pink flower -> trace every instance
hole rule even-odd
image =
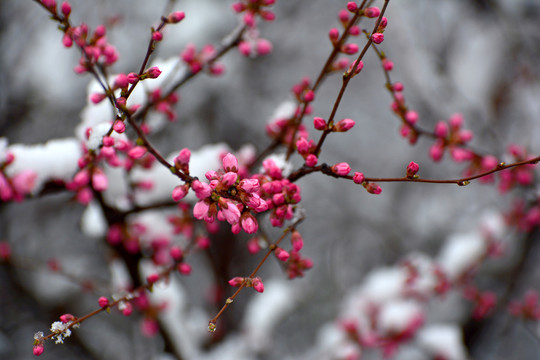
[[[193,210],[193,214],[196,219],[202,220],[208,213],[209,208],[209,204],[205,201],[201,200],[194,205]]]
[[[232,225],[232,224],[239,223],[238,222],[240,218],[240,211],[236,205],[231,201],[227,199],[224,199],[226,200],[220,202],[221,211],[225,219],[228,223]]]
[[[228,172],[238,172],[238,161],[236,157],[230,153],[226,153],[228,154],[223,158],[222,162],[223,166],[223,169]]]
[[[155,273],[149,275],[146,280],[147,280],[148,284],[152,284],[156,283],[159,279],[159,274]]]
[[[318,162],[318,158],[314,154],[310,154],[306,157],[305,162],[306,166],[311,167],[312,167],[316,166]]]
[[[170,254],[172,258],[176,261],[178,261],[182,260],[183,256],[183,252],[181,248],[177,246],[172,246],[170,249]]]
[[[303,100],[306,102],[311,102],[313,101],[315,97],[315,93],[311,90],[308,90],[304,95]]]
[[[358,8],[356,3],[351,1],[347,3],[347,8],[349,11],[355,13]]]
[[[235,277],[228,281],[229,285],[233,286],[234,287],[239,287],[244,283],[245,279],[244,277]]]
[[[178,264],[177,268],[180,273],[180,274],[184,275],[188,275],[191,273],[192,269],[191,265],[190,265],[186,263],[182,262],[183,263]]]
[[[349,44],[345,44],[341,47],[341,51],[346,54],[351,55],[357,53],[359,49],[358,45],[354,44],[355,43],[351,43]]]
[[[72,9],[71,8],[70,4],[66,1],[64,1],[61,6],[61,11],[64,16],[67,17],[70,15]]]
[[[247,193],[250,194],[257,192],[260,188],[260,184],[258,179],[242,179],[239,184],[240,188]]]
[[[408,110],[405,115],[405,119],[409,124],[413,125],[417,123],[419,117],[417,112],[416,111]]]
[[[153,79],[159,77],[160,73],[161,75],[161,69],[160,71],[158,67],[150,67],[145,73],[147,74],[148,78]]]
[[[441,121],[439,121],[436,125],[434,131],[435,136],[442,138],[445,138],[448,134],[448,126],[445,122]]]
[[[127,75],[127,79],[130,84],[132,84],[136,83],[139,79],[139,78],[138,74],[132,72]]]
[[[382,60],[382,65],[384,70],[389,71],[393,70],[394,65],[393,62],[387,59],[383,59],[385,60]]]
[[[349,130],[355,125],[355,121],[351,119],[343,119],[339,121],[338,121],[335,127],[337,132],[345,132]]]
[[[24,170],[16,174],[12,179],[12,183],[13,187],[17,193],[22,194],[27,194],[31,192],[34,188],[37,177],[37,175],[34,171],[30,170]]]
[[[167,20],[171,23],[177,23],[181,21],[185,18],[185,13],[180,11],[178,11],[171,13],[167,18]]]
[[[343,163],[338,163],[332,166],[331,168],[334,173],[340,176],[344,176],[348,175],[351,170],[350,166],[345,162],[341,162]]]
[[[107,95],[103,93],[94,93],[90,95],[90,99],[93,104],[97,104],[99,103],[107,97]]]
[[[175,202],[179,201],[185,197],[187,193],[187,186],[185,185],[179,185],[174,188],[172,192],[172,197]]]
[[[152,34],[152,40],[155,41],[161,41],[163,38],[163,34],[159,31],[154,31]]]
[[[291,242],[293,249],[295,252],[299,252],[303,247],[303,239],[301,235],[298,231],[294,230],[291,235]]]
[[[238,177],[238,174],[234,172],[228,172],[224,174],[221,181],[224,186],[229,187],[230,187],[235,184]]]
[[[298,151],[300,154],[304,154],[308,152],[309,150],[310,145],[307,139],[303,137],[300,137],[296,142],[296,146]]]
[[[375,18],[379,16],[380,15],[380,11],[378,7],[368,7],[370,8],[366,8],[364,12],[365,16],[369,18]]]
[[[93,188],[97,191],[104,191],[107,189],[108,185],[108,181],[106,176],[102,170],[98,168],[95,168],[92,174],[92,184]]]
[[[139,159],[143,157],[146,153],[147,149],[143,146],[137,146],[129,150],[128,155],[130,158],[135,159]]]
[[[377,195],[381,193],[382,191],[382,190],[378,184],[374,183],[369,183],[365,185],[365,188],[369,193]]]
[[[384,34],[382,33],[374,33],[371,37],[373,43],[378,44],[382,43],[384,40]]]
[[[327,124],[325,120],[326,119],[324,119],[320,117],[314,117],[314,125],[315,129],[320,130],[322,130],[321,131],[326,129]]]
[[[288,252],[283,249],[278,247],[274,251],[275,256],[281,261],[285,262],[286,261],[289,259],[290,255]]]
[[[202,181],[196,180],[192,182],[192,188],[195,192],[195,194],[199,199],[203,199],[208,198],[211,194],[213,190],[210,186],[209,184],[201,182]]]
[[[436,162],[440,161],[442,159],[444,152],[444,144],[443,142],[438,140],[430,147],[429,154],[432,159]]]
[[[256,43],[256,50],[257,54],[262,56],[271,53],[273,49],[273,46],[271,42],[265,39],[258,39]]]
[[[113,128],[114,131],[121,134],[121,133],[125,132],[125,126],[124,122],[120,120],[116,120],[114,123]]]
[[[407,178],[414,178],[414,177],[417,173],[419,170],[419,165],[416,163],[411,161],[407,167],[406,170],[406,174]]]
[[[244,231],[249,234],[253,234],[257,232],[258,228],[258,223],[255,217],[248,212],[245,212],[241,217],[241,226]]]
[[[101,297],[98,299],[98,303],[101,308],[105,308],[109,306],[109,300],[105,297]]]
[[[252,279],[252,285],[255,290],[260,293],[262,293],[264,290],[264,286],[262,280],[259,278],[257,277]]]
[[[362,184],[364,182],[365,178],[364,174],[360,172],[355,172],[353,176],[353,182],[357,184]]]
[[[33,355],[38,356],[40,356],[44,351],[44,345],[42,343],[38,343],[40,344],[34,345],[33,350]]]
[[[336,43],[339,38],[339,30],[336,28],[331,28],[328,35],[332,43]]]

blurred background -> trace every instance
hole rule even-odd
[[[474,131],[473,149],[503,159],[510,143],[525,145],[531,154],[540,154],[540,2],[535,0],[488,0],[460,1],[390,0],[384,43],[380,47],[393,62],[392,81],[402,81],[407,105],[419,113],[419,126],[428,129],[457,112],[464,114],[465,127]],[[265,345],[245,359],[307,359],[316,342],[320,327],[337,319],[344,294],[374,268],[395,264],[408,253],[417,251],[436,256],[444,240],[452,234],[474,230],[485,213],[508,211],[513,194],[500,195],[495,186],[476,183],[466,186],[399,183],[382,184],[383,194],[375,197],[352,183],[314,174],[300,180],[306,217],[299,229],[305,241],[304,254],[315,262],[304,278],[288,281],[276,261],[266,262],[260,276],[290,298]],[[292,98],[290,88],[305,76],[315,79],[332,47],[326,33],[338,25],[337,14],[347,1],[325,0],[277,1],[272,9],[277,15],[274,23],[260,23],[261,36],[273,42],[273,53],[251,60],[233,50],[221,60],[226,69],[223,77],[199,76],[181,89],[177,108],[178,120],[152,139],[163,155],[185,147],[195,150],[206,144],[224,142],[233,150],[252,143],[259,152],[271,143],[263,128],[280,104]],[[0,239],[11,243],[14,255],[29,264],[28,269],[0,266],[0,359],[32,359],[33,333],[46,330],[62,313],[83,314],[96,307],[96,298],[107,293],[84,292],[79,285],[47,269],[47,259],[58,258],[69,273],[107,286],[110,277],[105,243],[84,236],[79,227],[84,207],[71,200],[71,195],[60,193],[19,203],[0,204]],[[34,144],[73,136],[88,95],[89,76],[72,72],[80,54],[61,45],[62,34],[35,1],[1,0],[0,5],[0,135],[12,143]],[[350,84],[336,118],[353,118],[357,125],[348,133],[329,136],[319,160],[331,164],[344,161],[370,177],[402,177],[410,160],[419,163],[421,178],[459,178],[464,168],[447,157],[435,165],[427,155],[432,140],[421,138],[414,147],[399,135],[399,121],[390,110],[391,97],[384,87],[385,78],[376,55],[369,51],[362,72]],[[168,2],[135,0],[72,0],[72,23],[86,22],[91,29],[100,24],[108,24],[108,38],[121,56],[112,69],[117,72],[137,71],[144,56],[151,26],[156,26]],[[136,316],[128,319],[116,313],[91,318],[60,346],[48,341],[43,357],[50,359],[165,359],[163,339],[142,337]],[[436,304],[426,310],[429,316],[446,318],[464,325],[467,351],[473,359],[539,358],[538,330],[533,336],[501,311],[495,316],[466,329],[466,303],[451,299],[440,306]],[[186,12],[186,19],[176,26],[168,26],[155,57],[165,59],[177,56],[188,43],[217,45],[240,21],[231,10],[232,1],[212,0],[172,1],[174,9]],[[526,255],[515,252],[482,268],[478,280],[485,287],[501,293],[513,283],[513,297],[520,297],[524,290],[540,285],[539,248],[533,245]],[[183,296],[194,326],[185,331],[204,332],[218,305],[210,303],[211,286],[206,257],[193,256],[193,275],[182,278]],[[234,338],[244,336],[241,324],[251,321],[248,303],[260,295],[245,291],[227,313],[229,329],[217,343],[208,340],[199,358],[232,359]],[[328,78],[318,92],[312,115],[327,118],[342,83],[339,74]],[[255,264],[251,256],[236,258],[234,270],[248,274]],[[397,359],[430,359],[427,355],[404,350],[397,353]],[[519,248],[522,238],[510,234],[509,243]],[[380,359],[380,352],[366,352],[365,359]],[[317,138],[308,115],[305,119],[311,135]],[[242,248],[242,242],[213,250]]]

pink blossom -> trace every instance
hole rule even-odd
[[[459,162],[467,161],[471,160],[474,156],[474,154],[470,150],[462,148],[456,147],[452,147],[450,150],[451,155],[454,160],[454,161]]]
[[[303,100],[306,102],[312,102],[315,98],[315,92],[314,94],[313,90],[308,90],[304,95]]]
[[[353,13],[357,11],[358,7],[356,3],[351,1],[347,3],[347,9],[351,12]]]
[[[192,188],[195,192],[195,194],[199,199],[203,199],[207,198],[211,195],[213,190],[210,186],[209,184],[201,182],[202,181],[196,180],[192,182]]]
[[[116,120],[114,123],[113,128],[114,131],[121,134],[121,133],[125,132],[125,126],[124,122],[120,120]]]
[[[296,146],[298,151],[300,154],[304,154],[308,152],[309,150],[310,145],[307,139],[303,137],[300,137],[296,142]]]
[[[351,44],[345,44],[341,47],[341,51],[346,54],[351,55],[357,53],[359,49],[358,45],[353,43],[349,43]]]
[[[306,157],[305,162],[306,166],[311,167],[317,166],[318,160],[317,156],[313,154],[310,154]]]
[[[250,254],[254,254],[261,250],[261,248],[257,237],[250,239],[247,243],[247,247]]]
[[[257,232],[258,228],[258,223],[255,217],[248,212],[245,212],[241,217],[241,226],[244,231],[249,234],[253,234]]]
[[[405,119],[409,124],[413,125],[417,123],[419,117],[417,112],[416,111],[408,110],[405,114]]]
[[[40,356],[44,351],[44,347],[43,343],[39,343],[39,344],[33,346],[33,355],[38,356]]]
[[[130,84],[132,84],[136,83],[139,79],[139,78],[138,74],[132,72],[127,75],[127,79]]]
[[[229,285],[233,286],[234,287],[239,287],[244,283],[245,279],[244,277],[235,277],[228,281]]]
[[[106,176],[102,170],[98,168],[95,168],[92,174],[92,184],[93,188],[97,191],[104,191],[107,189],[108,185],[108,181]]]
[[[17,193],[22,194],[27,194],[31,192],[34,188],[37,177],[37,173],[31,170],[23,170],[15,175],[12,180],[13,187]]]
[[[157,67],[150,67],[145,73],[147,74],[148,78],[153,79],[159,77],[160,73],[161,75],[161,70]]]
[[[72,8],[71,10],[71,5],[66,1],[64,1],[61,6],[61,11],[64,16],[67,17],[70,15]]]
[[[232,224],[239,223],[238,222],[240,218],[240,211],[236,205],[231,201],[227,199],[226,199],[222,201],[221,200],[220,205],[221,211],[225,219],[228,223],[232,225]]]
[[[260,187],[260,184],[258,179],[242,179],[239,184],[239,187],[244,191],[249,194],[255,193],[255,192],[259,191]]]
[[[177,268],[181,275],[188,275],[191,273],[192,269],[191,265],[188,264],[184,262],[178,264]]]
[[[97,38],[101,38],[105,36],[106,34],[106,27],[102,24],[96,27],[94,34]]]
[[[126,88],[129,84],[128,78],[126,74],[122,73],[121,73],[117,75],[114,82],[114,87],[117,88]]]
[[[348,175],[351,170],[350,166],[345,162],[341,162],[343,163],[338,163],[332,166],[331,168],[334,173],[340,176],[344,176]]]
[[[252,279],[252,285],[254,289],[255,290],[260,293],[264,292],[264,286],[262,280],[259,278],[257,277]]]
[[[336,28],[331,28],[328,35],[333,44],[334,43],[337,42],[339,38],[339,30]]]
[[[156,320],[151,318],[145,317],[142,322],[141,325],[141,332],[144,336],[149,337],[153,337],[157,335],[159,331],[159,324]]]
[[[283,249],[279,247],[277,247],[274,251],[275,256],[281,261],[285,262],[286,261],[289,259],[290,255],[288,252]]]
[[[458,113],[454,114],[453,114],[448,121],[448,122],[450,126],[454,131],[458,130],[462,126],[464,119],[462,114]]]
[[[176,261],[178,261],[182,260],[183,256],[183,252],[181,248],[177,246],[172,246],[170,249],[170,254],[172,258]]]
[[[238,177],[238,174],[234,172],[228,172],[224,174],[221,181],[224,186],[229,187],[230,187],[235,184]]]
[[[320,130],[322,130],[321,131],[326,129],[327,124],[325,120],[326,119],[324,119],[320,117],[314,117],[314,121],[313,121],[315,129]]]
[[[142,146],[136,146],[128,151],[128,156],[133,159],[139,159],[143,157],[146,153],[147,152],[146,147]]]
[[[208,213],[209,208],[209,204],[205,201],[201,200],[194,205],[193,210],[193,214],[196,219],[202,220]]]
[[[382,191],[381,187],[378,184],[374,183],[367,183],[365,186],[365,188],[369,193],[377,195],[381,193]]]
[[[173,200],[177,202],[184,198],[187,194],[187,186],[185,185],[179,185],[174,188],[172,192],[172,196]]]
[[[251,44],[247,41],[241,41],[238,45],[238,50],[242,55],[246,56],[250,56],[251,54]]]
[[[271,53],[273,49],[273,46],[271,42],[265,39],[258,39],[256,43],[256,50],[257,54],[262,56]]]
[[[411,161],[408,165],[406,169],[407,178],[414,178],[414,177],[417,173],[419,170],[419,165],[416,163]]]
[[[147,279],[148,284],[153,284],[159,280],[159,274],[155,273],[148,275],[146,281]]]
[[[158,42],[156,41],[161,41],[163,39],[163,35],[162,32],[158,31],[154,31],[152,34],[152,40]]]
[[[231,153],[227,153],[227,155],[222,159],[223,169],[228,172],[238,172],[238,161],[236,157],[232,154]]]
[[[90,95],[90,99],[92,103],[97,104],[99,103],[107,97],[107,95],[103,93],[94,93]]]
[[[364,182],[365,178],[363,173],[359,172],[355,172],[353,176],[353,182],[357,184],[362,184]]]
[[[181,11],[177,11],[172,13],[167,17],[167,20],[171,23],[177,23],[181,21],[185,18],[185,13]]]
[[[42,3],[48,8],[54,10],[56,7],[56,1],[54,0],[42,0]]]
[[[101,308],[104,308],[109,306],[109,300],[105,297],[101,297],[98,299],[98,303]]]
[[[266,211],[268,208],[268,203],[263,199],[256,193],[252,193],[248,200],[244,203],[252,209],[257,213]]]
[[[382,60],[382,65],[384,70],[388,71],[392,71],[394,66],[393,62],[387,59],[383,59],[385,60]]]
[[[436,162],[440,161],[442,159],[444,152],[444,143],[441,141],[436,141],[430,148],[429,153],[430,157]]]
[[[374,33],[371,37],[373,43],[378,44],[382,43],[384,40],[384,34],[382,33]]]
[[[291,243],[294,251],[299,252],[303,247],[303,239],[301,235],[298,231],[294,230],[291,235]]]
[[[335,126],[337,132],[345,132],[349,130],[355,125],[355,121],[351,119],[343,119],[339,121],[338,121],[336,125]]]
[[[368,7],[370,8],[366,8],[364,12],[365,16],[369,18],[375,18],[379,16],[380,15],[380,11],[378,7]]]

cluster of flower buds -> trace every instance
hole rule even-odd
[[[294,214],[294,206],[301,201],[300,187],[284,178],[281,170],[272,159],[267,159],[263,162],[264,174],[258,174],[254,176],[260,182],[260,196],[267,205],[269,210],[271,210],[270,219],[272,226],[281,227],[285,220],[291,220]]]
[[[472,140],[474,134],[469,130],[462,129],[463,122],[463,118],[461,114],[453,114],[448,121],[449,122],[440,121],[436,124],[434,132],[437,139],[430,149],[430,156],[435,161],[440,161],[444,154],[445,149],[448,148],[454,161],[459,162],[472,160],[474,155],[472,151],[464,148],[463,146]]]
[[[166,97],[162,97],[161,89],[158,88],[151,93],[150,96],[151,101],[156,111],[162,113],[166,115],[169,121],[173,121],[176,120],[176,114],[173,109],[174,105],[179,101],[179,97],[176,93],[172,93]]]
[[[500,177],[499,190],[504,193],[517,185],[524,186],[531,186],[534,182],[534,164],[529,164],[527,165],[506,169],[500,172]],[[513,144],[508,147],[508,153],[511,161],[516,162],[529,160],[533,158],[524,147]]]
[[[224,68],[222,64],[213,62],[216,52],[213,45],[205,45],[198,53],[194,44],[188,44],[180,54],[181,59],[187,64],[189,68],[192,73],[197,73],[201,71],[206,65],[211,75],[220,75],[224,72]]]
[[[191,183],[191,187],[195,194],[199,200],[195,205],[193,209],[194,217],[200,220],[204,220],[208,223],[213,223],[216,218],[220,221],[226,221],[231,225],[233,233],[238,233],[242,229],[247,233],[251,234],[257,232],[258,228],[258,223],[252,212],[259,213],[268,210],[269,206],[265,200],[261,197],[261,187],[258,178],[247,178],[241,179],[238,173],[239,169],[237,157],[229,153],[223,157],[222,162],[223,168],[216,171],[208,171],[205,175],[209,183],[207,183],[196,180]]]
[[[267,9],[275,3],[275,0],[242,0],[233,4],[232,7],[235,12],[239,14],[243,13],[243,20],[244,24],[253,29],[256,25],[256,17],[260,17],[262,19],[266,21],[273,21],[275,18],[275,14],[271,11]]]
[[[12,162],[16,159],[12,153],[7,153],[3,163],[0,163],[0,200],[4,202],[13,201],[22,201],[25,195],[30,194],[34,189],[37,177],[37,174],[31,170],[24,170],[19,172],[12,176],[6,175],[6,170]]]
[[[259,277],[234,277],[228,282],[231,286],[238,287],[242,286],[247,287],[251,287],[255,290],[260,293],[264,292],[264,285],[262,281]]]
[[[540,320],[540,312],[539,295],[537,291],[533,290],[529,290],[524,296],[523,301],[512,301],[508,308],[509,312],[514,316],[521,318],[525,320],[536,321]]]
[[[262,56],[269,54],[273,49],[272,43],[268,40],[260,37],[259,32],[255,29],[250,28],[243,34],[242,39],[238,44],[238,51],[243,55],[247,57],[251,57]]]

